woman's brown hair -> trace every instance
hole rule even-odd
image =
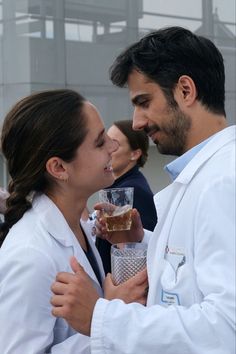
[[[74,159],[77,148],[81,145],[84,140],[87,133],[86,120],[83,113],[84,97],[72,90],[63,89],[39,92],[26,97],[15,104],[5,118],[3,125],[1,140],[2,147],[2,151],[5,157],[11,179],[8,188],[10,195],[7,200],[6,205],[5,220],[1,227],[0,236],[0,247],[3,242],[9,230],[24,214],[31,206],[30,196],[35,192],[44,192],[49,186],[51,181],[46,171],[46,163],[51,157],[56,156],[68,162]]]
[[[132,120],[119,120],[121,121],[116,121],[113,123],[126,137],[130,146],[131,150],[135,150],[139,149],[143,152],[137,161],[137,165],[142,168],[145,164],[147,160],[148,156],[149,143],[149,139],[145,132],[140,130],[141,131],[137,131],[133,130],[132,125]]]

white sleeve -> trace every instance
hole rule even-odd
[[[235,248],[235,181],[229,176],[214,182],[205,190],[199,194],[199,201],[195,221],[194,229],[195,249],[194,270],[199,290],[202,294],[202,303],[196,302],[189,307],[175,306],[163,307],[159,305],[155,305],[148,307],[133,303],[128,305],[119,300],[108,301],[103,299],[99,299],[94,310],[91,333],[91,354],[126,354],[130,353],[141,354],[164,354],[235,354],[235,348]]]
[[[74,332],[62,318],[56,319],[51,313],[52,308],[50,301],[52,294],[50,290],[51,285],[54,280],[58,270],[48,256],[36,249],[22,245],[1,254],[0,283],[0,326],[1,330],[0,347],[0,354],[8,354],[6,353],[16,354],[90,354],[90,338]]]
[[[143,243],[144,243],[148,244],[151,237],[152,237],[153,231],[151,231],[144,229],[144,236],[142,242]]]

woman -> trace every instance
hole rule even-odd
[[[1,228],[0,238],[2,246],[0,250],[0,324],[1,330],[0,353],[22,354],[67,353],[90,353],[88,337],[78,334],[61,318],[55,320],[51,314],[50,298],[51,296],[50,287],[58,271],[71,271],[68,265],[70,256],[75,256],[89,275],[102,297],[102,284],[104,273],[98,252],[86,229],[86,223],[80,224],[81,214],[90,195],[102,188],[109,186],[114,180],[111,164],[111,155],[117,148],[117,142],[113,141],[105,132],[103,123],[95,107],[76,92],[69,90],[56,90],[37,93],[25,98],[16,104],[5,118],[2,133],[2,150],[7,161],[11,178],[5,214],[5,221]],[[129,287],[131,283],[127,282],[122,288],[112,287],[117,297],[123,298],[124,286]],[[130,287],[130,298],[124,300],[128,302],[133,300]],[[138,300],[143,301],[140,294]]]
[[[144,131],[134,131],[132,128],[132,120],[123,120],[114,122],[112,126],[108,129],[107,133],[110,138],[117,141],[119,145],[118,149],[112,153],[112,165],[115,181],[110,188],[134,187],[134,198],[133,207],[137,209],[139,212],[142,222],[144,228],[152,231],[156,225],[157,221],[156,211],[153,198],[153,194],[149,185],[145,177],[139,169],[145,165],[148,155],[149,142],[148,137]],[[104,268],[106,274],[111,271],[110,254],[110,243],[97,237],[96,244],[102,259]]]

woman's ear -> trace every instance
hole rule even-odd
[[[57,157],[52,157],[47,161],[46,165],[46,169],[49,174],[55,178],[60,180],[67,181],[69,176],[63,162],[64,161]]]
[[[137,161],[140,157],[142,154],[142,153],[141,149],[135,149],[137,150],[133,150],[131,153],[131,155],[130,160],[133,161]]]
[[[175,98],[178,103],[182,105],[189,106],[193,104],[196,99],[197,95],[197,92],[195,84],[191,77],[190,77],[186,75],[182,75],[179,79],[177,84],[175,88]]]

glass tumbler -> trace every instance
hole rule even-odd
[[[147,249],[147,244],[141,243],[132,242],[130,243],[121,243],[112,245],[111,250],[111,271],[114,284],[117,285],[127,280],[142,270],[146,267]]]

